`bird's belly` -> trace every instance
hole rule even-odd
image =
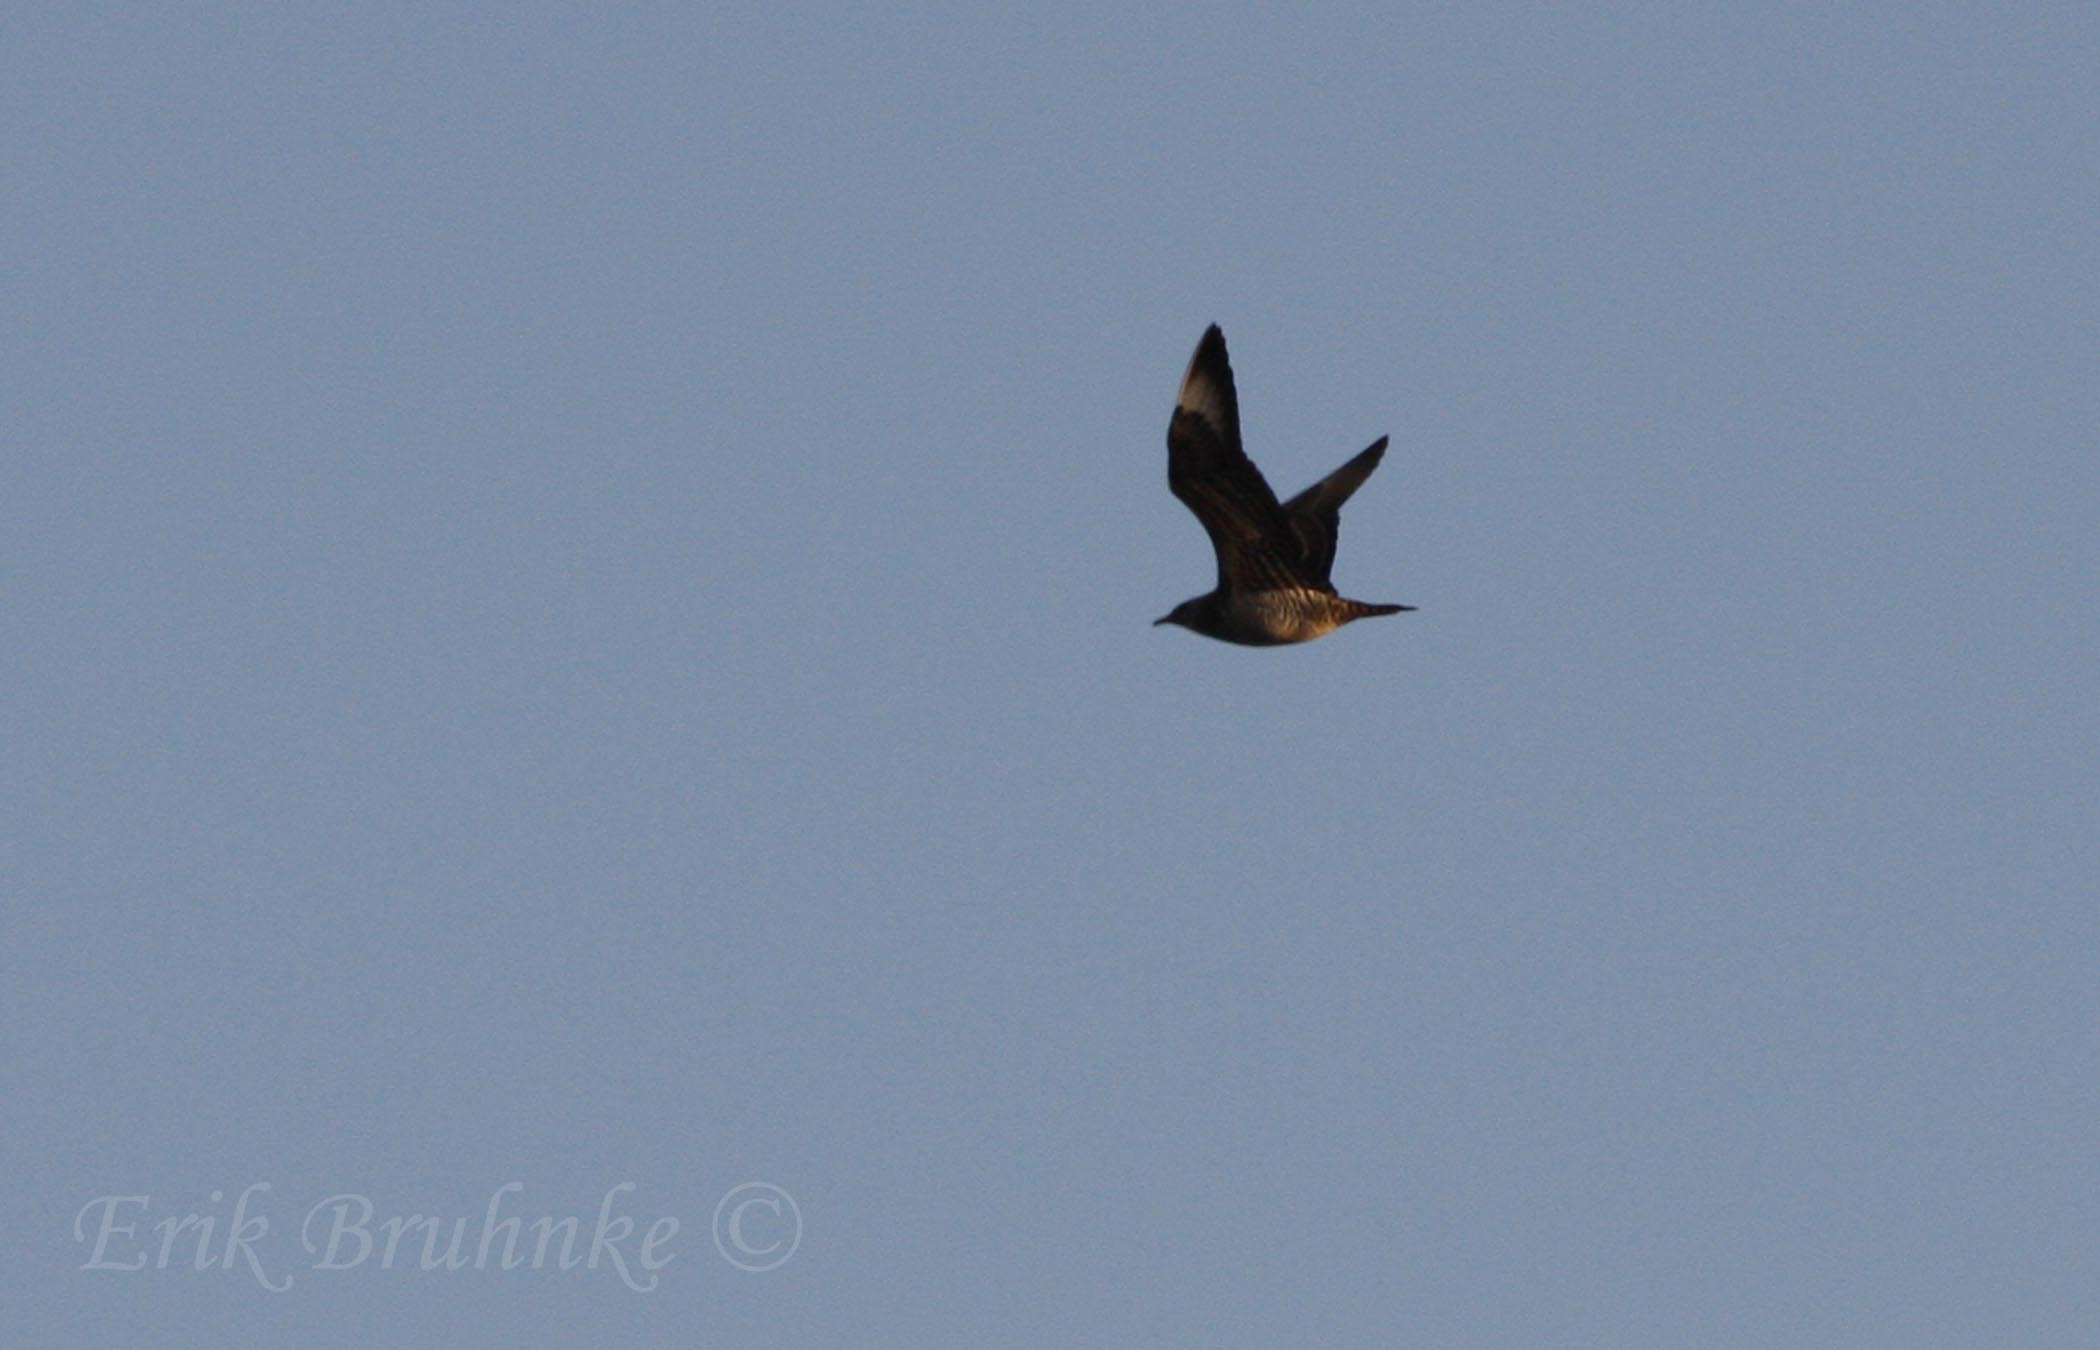
[[[1329,597],[1319,592],[1291,590],[1266,590],[1239,594],[1229,608],[1230,640],[1249,645],[1282,645],[1306,641],[1325,635],[1340,624],[1330,612]]]

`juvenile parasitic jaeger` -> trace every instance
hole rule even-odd
[[[1282,505],[1243,449],[1234,383],[1221,330],[1213,323],[1199,341],[1183,379],[1168,433],[1170,489],[1201,522],[1215,548],[1219,576],[1213,592],[1184,601],[1154,624],[1174,624],[1223,641],[1261,646],[1297,643],[1320,637],[1355,619],[1412,610],[1414,606],[1367,603],[1340,597],[1329,580],[1337,542],[1339,509],[1376,468],[1388,443],[1384,436],[1319,482]]]

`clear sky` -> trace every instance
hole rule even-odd
[[[2089,4],[1125,6],[78,5],[18,7],[0,49],[6,322],[0,325],[0,715],[5,728],[6,1341],[20,1345],[2051,1345],[2100,1339],[2100,457],[2100,13]],[[1182,365],[1209,321],[1229,337],[1251,454],[1288,494],[1384,433],[1393,449],[1345,514],[1336,580],[1349,595],[1420,606],[1299,648],[1249,651],[1149,623],[1213,579],[1207,542],[1166,488],[1164,434]],[[578,1217],[576,1262],[474,1259],[490,1206],[547,1234]],[[465,1228],[462,1268],[420,1268],[432,1228]]]

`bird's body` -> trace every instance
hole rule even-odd
[[[1184,603],[1156,623],[1173,623],[1221,640],[1251,646],[1286,645],[1316,639],[1355,619],[1398,612],[1412,607],[1363,603],[1342,597],[1333,591],[1295,586],[1232,592],[1215,591]]]
[[[1358,618],[1408,611],[1412,606],[1360,602],[1339,596],[1329,579],[1337,537],[1339,508],[1378,465],[1388,441],[1382,437],[1320,482],[1281,505],[1241,446],[1236,392],[1221,330],[1213,324],[1201,338],[1184,377],[1168,432],[1170,489],[1194,513],[1212,540],[1219,566],[1216,589],[1184,602],[1156,623],[1181,625],[1206,636],[1245,645],[1282,645],[1312,640]]]

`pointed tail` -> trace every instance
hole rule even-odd
[[[1360,618],[1381,616],[1404,612],[1414,612],[1417,607],[1403,604],[1377,604],[1344,599],[1347,610],[1343,623],[1350,622]]]

